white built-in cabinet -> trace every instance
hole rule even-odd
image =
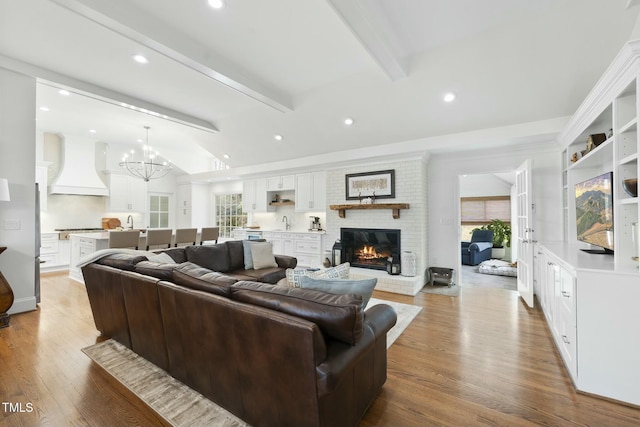
[[[142,179],[115,173],[109,173],[109,212],[145,212],[147,209],[147,183]]]
[[[176,219],[175,223],[177,228],[190,228],[192,225],[192,197],[191,184],[181,184],[177,186],[177,192]]]
[[[295,199],[295,210],[299,212],[320,211],[326,210],[326,172],[311,172],[311,173],[296,174]]]
[[[323,234],[315,233],[299,232],[263,231],[262,237],[273,244],[273,253],[279,255],[284,255],[296,257],[298,267],[311,267],[318,268],[322,266],[322,262]]]
[[[284,175],[280,176],[273,176],[267,178],[267,191],[277,191],[294,190],[295,186],[295,175]]]
[[[638,119],[640,96],[640,41],[634,41],[625,46],[559,136],[562,152],[563,217],[564,227],[563,240],[556,242],[540,242],[536,257],[538,299],[568,372],[578,390],[640,406],[640,341],[638,333],[640,322],[640,271],[632,233],[632,224],[640,222],[638,197],[632,197],[623,190],[623,179],[639,177],[638,156],[640,144],[638,138]],[[576,183],[613,171],[613,231],[614,255],[587,253],[588,245],[577,240],[575,190]],[[603,133],[606,139],[588,151],[586,142],[590,135]]]
[[[326,172],[322,171],[289,175],[275,176],[264,178],[247,179],[243,181],[243,210],[248,213],[263,212],[273,212],[278,204],[270,203],[277,191],[287,191],[294,190],[295,194],[295,211],[300,212],[316,212],[326,210]]]
[[[567,266],[562,260],[541,246],[538,250],[537,258],[540,263],[541,271],[539,282],[539,301],[553,335],[554,340],[568,371],[574,382],[577,376],[576,345],[576,301],[575,297],[576,285],[576,277],[575,272],[571,266]]]
[[[41,264],[40,267],[42,271],[53,271],[61,269],[68,268],[70,261],[70,244],[69,240],[59,240],[59,232],[46,232],[41,234],[40,260]]]
[[[258,178],[256,179],[251,179],[243,181],[243,211],[248,213],[251,212],[265,212],[273,210],[268,204],[267,189],[267,178]]]

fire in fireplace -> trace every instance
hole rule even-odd
[[[400,230],[396,229],[379,229],[357,228],[341,228],[341,258],[342,262],[349,262],[352,266],[365,268],[385,270],[387,259],[395,255],[397,257],[400,253]]]

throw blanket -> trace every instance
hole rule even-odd
[[[122,253],[127,254],[144,256],[148,258],[159,255],[154,252],[123,248],[111,248],[99,250],[95,252],[80,260],[76,265],[79,268],[89,264],[102,258],[109,255],[114,254]]]

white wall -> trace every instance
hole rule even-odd
[[[532,180],[533,192],[533,200],[536,206],[534,214],[534,240],[558,240],[562,235],[562,190],[561,157],[559,149],[552,142],[548,144],[538,144],[532,147],[509,150],[492,150],[434,155],[430,160],[428,166],[428,188],[429,210],[428,226],[429,244],[429,255],[428,265],[458,269],[460,265],[459,206],[459,184],[458,176],[466,174],[483,174],[493,172],[508,172],[515,169],[527,159],[533,160]]]
[[[492,174],[482,174],[480,175],[463,175],[460,179],[460,197],[477,197],[500,196],[510,196],[511,184],[499,178]]]
[[[35,79],[0,68],[0,153],[0,177],[8,178],[11,200],[7,202],[0,202],[0,245],[9,247],[0,257],[0,269],[12,288],[14,295],[14,304],[8,313],[15,313],[36,309],[35,294],[35,218],[35,143],[36,133],[35,129],[36,91]],[[17,220],[20,228],[7,230],[4,223],[8,220]]]

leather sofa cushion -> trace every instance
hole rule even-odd
[[[140,262],[148,259],[144,256],[124,253],[115,253],[101,258],[96,261],[96,263],[120,269],[120,270],[133,271],[135,270],[135,265]]]
[[[229,269],[230,271],[241,270],[245,269],[244,260],[244,256],[243,241],[239,240],[234,240],[232,241],[228,241],[224,243],[227,246],[230,260]]]
[[[250,270],[244,270],[231,272],[234,274],[245,276],[246,278],[238,279],[241,280],[255,281],[272,284],[277,284],[279,280],[285,277],[286,273],[284,269],[277,267],[272,267],[268,268],[264,268],[257,270],[252,269]]]
[[[157,278],[163,280],[171,281],[173,277],[172,275],[174,268],[179,264],[171,263],[162,263],[151,261],[141,261],[135,265],[135,272]]]
[[[228,248],[226,244],[222,243],[221,244],[209,245],[198,245],[185,247],[185,250],[187,261],[217,272],[226,272],[231,271],[230,264],[230,258]]]
[[[320,329],[326,337],[335,339],[354,346],[363,335],[364,312],[361,306],[362,301],[360,297],[355,295],[337,295],[315,290],[295,288],[288,288],[261,283],[245,281],[241,281],[231,286],[231,299],[260,306],[292,315],[314,322]]]
[[[237,280],[218,272],[213,271],[190,262],[186,262],[175,267],[172,273],[172,279],[174,283],[190,288],[228,297],[230,296],[230,286],[238,281]]]

